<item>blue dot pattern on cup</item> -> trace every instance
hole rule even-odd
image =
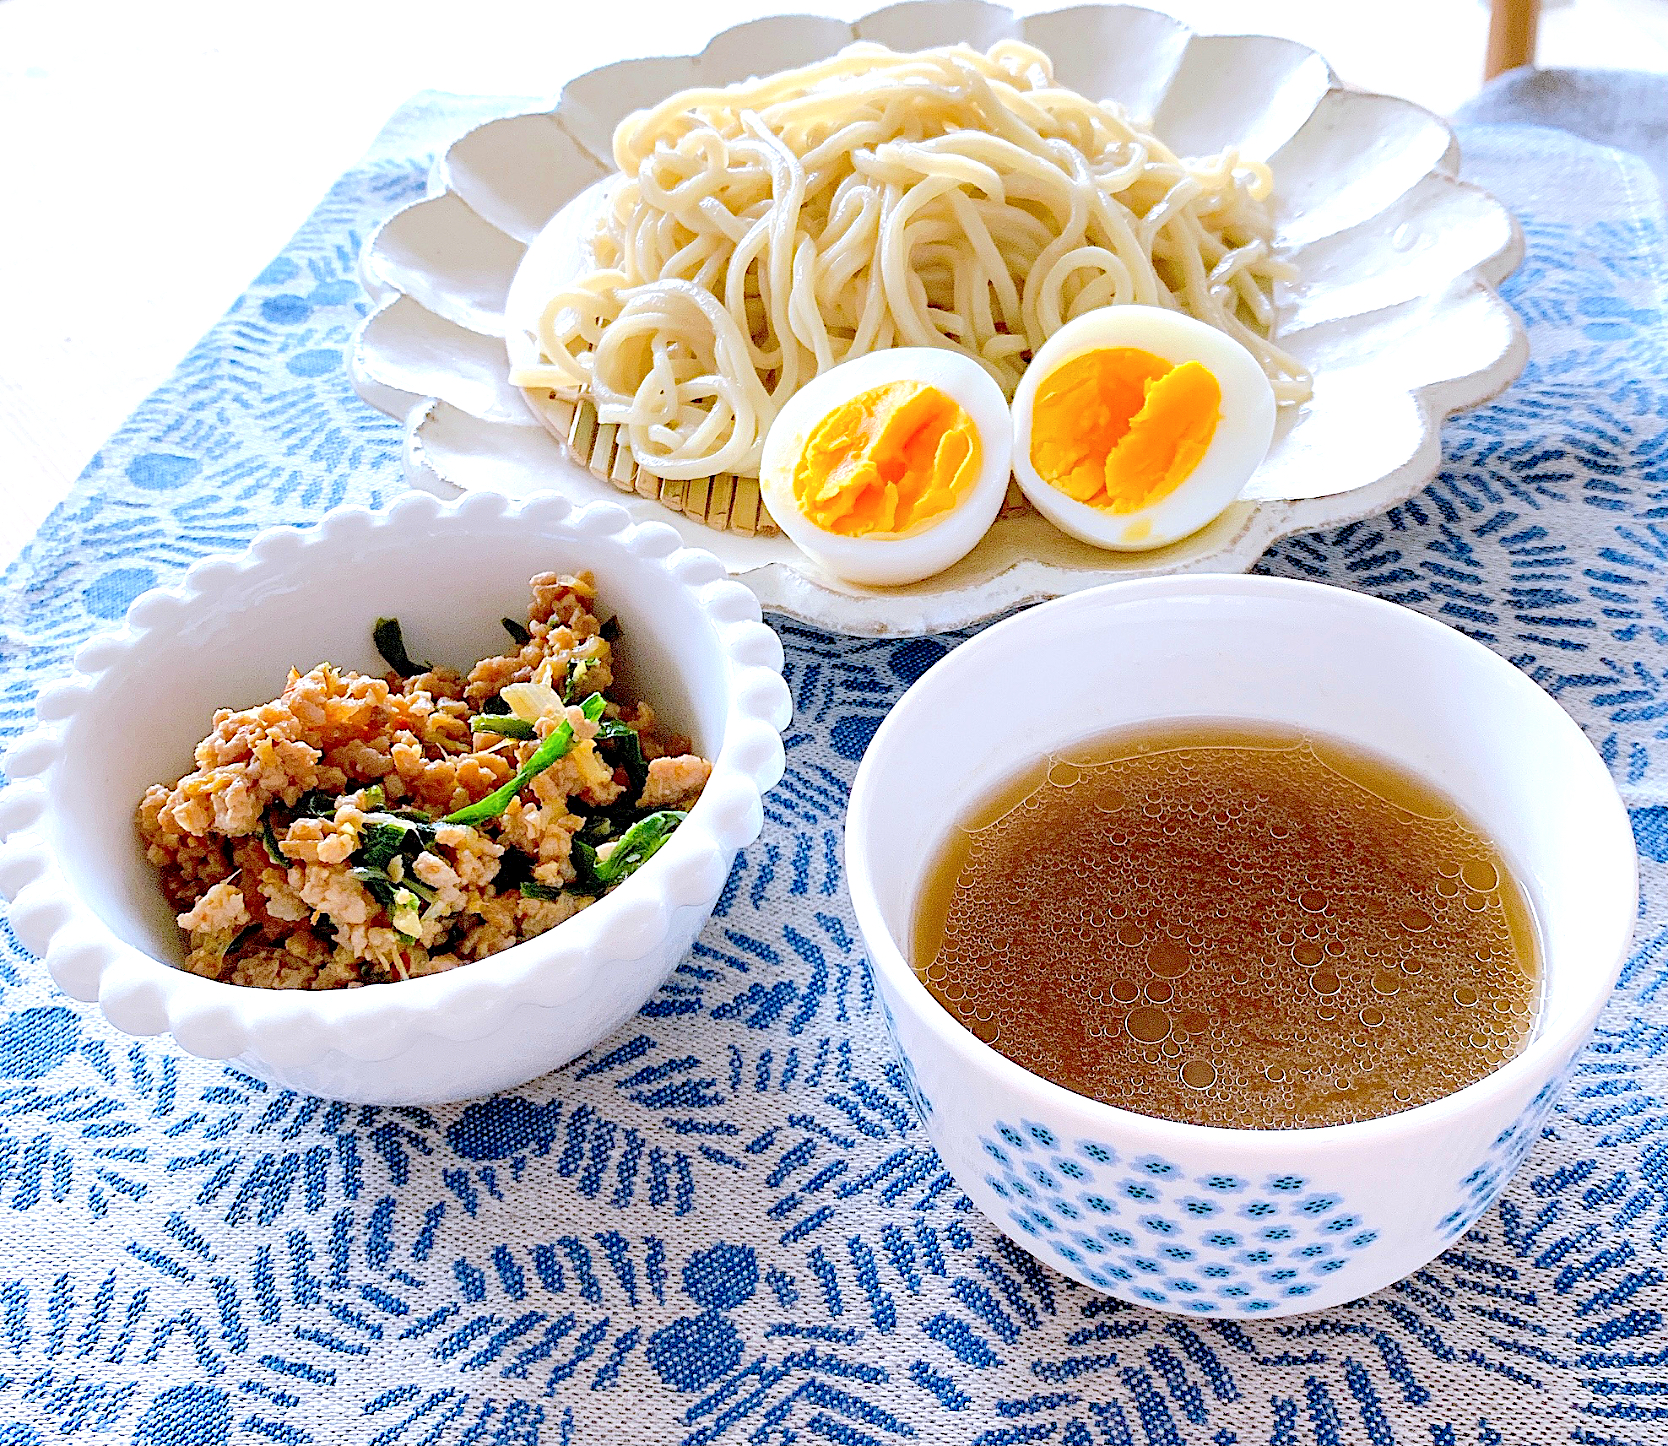
[[[1159,1155],[1128,1156],[1093,1140],[1064,1141],[1043,1124],[1023,1120],[1017,1125],[999,1121],[981,1140],[988,1163],[986,1182],[1004,1203],[1006,1219],[1043,1252],[1056,1254],[1091,1283],[1126,1300],[1199,1314],[1288,1311],[1379,1238],[1376,1229],[1342,1195],[1299,1175],[1191,1174]]]
[[[1537,1093],[1515,1121],[1496,1137],[1482,1162],[1458,1182],[1460,1201],[1437,1225],[1444,1240],[1452,1240],[1464,1234],[1484,1213],[1525,1158],[1540,1134],[1540,1128],[1563,1087],[1564,1080],[1561,1076],[1549,1082]]]

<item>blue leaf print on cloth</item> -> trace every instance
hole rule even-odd
[[[1536,361],[1503,399],[1446,425],[1443,474],[1417,497],[1379,517],[1276,547],[1263,570],[1354,586],[1426,611],[1496,647],[1561,699],[1601,748],[1632,806],[1646,874],[1638,942],[1615,999],[1561,1095],[1537,1101],[1463,1190],[1480,1199],[1522,1162],[1498,1206],[1454,1219],[1451,1248],[1405,1282],[1326,1315],[1237,1323],[1132,1308],[1051,1274],[972,1211],[923,1136],[918,1088],[892,1054],[844,894],[840,831],[854,767],[895,698],[959,639],[855,640],[780,621],[796,710],[785,777],[697,945],[640,1015],[581,1059],[510,1094],[435,1109],[362,1107],[299,1096],[153,1040],[132,1041],[60,997],[0,924],[0,1388],[0,1446],[82,1439],[138,1446],[361,1442],[395,1446],[975,1441],[987,1446],[1647,1442],[1663,1439],[1662,1363],[1668,1350],[1668,877],[1668,387],[1661,223],[1637,166],[1549,133],[1475,128],[1463,137],[1473,172],[1523,213],[1530,255],[1507,292],[1530,325]],[[353,279],[358,243],[383,215],[421,193],[429,150],[488,112],[477,103],[431,99],[405,112],[169,383],[111,440],[9,575],[0,607],[0,735],[26,729],[35,692],[140,591],[270,525],[302,525],[341,500],[382,506],[399,495],[400,429],[353,397],[338,363],[369,303]],[[1054,1140],[1011,1118],[987,1142],[993,1178],[1073,1231],[1160,1294],[1300,1286],[1375,1227],[1369,1209],[1295,1179],[1174,1179],[1158,1156],[1126,1161],[1095,1140]]]

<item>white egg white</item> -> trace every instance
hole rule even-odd
[[[1028,500],[1053,524],[1079,540],[1113,551],[1137,551],[1161,547],[1198,531],[1225,510],[1239,495],[1265,457],[1272,438],[1276,409],[1272,386],[1251,352],[1222,332],[1184,313],[1157,307],[1123,304],[1103,307],[1069,321],[1038,350],[1024,374],[1013,403],[1013,472]],[[1143,508],[1117,514],[1077,501],[1043,480],[1031,463],[1032,408],[1039,384],[1058,368],[1085,353],[1116,347],[1138,348],[1177,365],[1196,360],[1215,375],[1221,390],[1220,418],[1207,451],[1193,471],[1169,493]]]
[[[1010,474],[1012,423],[1005,396],[995,379],[968,356],[934,347],[909,347],[876,351],[836,366],[807,383],[784,406],[765,437],[760,470],[761,491],[774,520],[793,543],[824,570],[848,582],[874,586],[904,585],[934,575],[960,560],[985,536],[1001,508]],[[980,446],[979,470],[973,487],[955,508],[904,533],[846,536],[823,529],[799,510],[792,486],[792,476],[811,432],[830,413],[856,396],[881,386],[907,381],[937,388],[962,408],[973,424]]]

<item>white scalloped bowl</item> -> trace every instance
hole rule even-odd
[[[12,900],[11,927],[70,996],[97,1004],[115,1027],[138,1036],[168,1032],[192,1055],[231,1062],[284,1087],[365,1103],[406,1104],[462,1099],[521,1084],[586,1050],[635,1013],[681,959],[715,904],[736,854],[762,829],[761,797],[783,773],[782,731],[792,714],[778,637],[762,623],[757,602],[710,553],[685,548],[671,526],[634,523],[621,508],[540,494],[519,503],[483,494],[449,507],[413,494],[383,513],[341,508],[310,529],[263,532],[243,556],[206,558],[180,584],[136,599],[121,630],[91,639],[76,656],[77,672],[38,696],[39,728],[10,749],[0,807],[0,891]],[[501,616],[521,614],[534,572],[585,568],[595,572],[601,605],[617,613],[624,629],[622,680],[715,761],[710,783],[681,828],[641,870],[604,899],[549,933],[464,968],[396,984],[323,992],[262,990],[221,983],[184,972],[179,933],[137,836],[132,815],[146,785],[180,776],[218,706],[246,706],[276,695],[291,664],[305,669],[322,660],[379,673],[369,629],[376,616],[399,615],[420,654],[457,668],[502,648]]]

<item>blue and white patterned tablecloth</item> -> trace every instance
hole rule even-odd
[[[1041,1269],[968,1208],[921,1135],[887,1044],[843,890],[838,830],[855,763],[888,706],[953,640],[860,641],[783,626],[797,715],[788,738],[789,771],[693,954],[636,1019],[585,1059],[509,1095],[441,1109],[376,1109],[295,1096],[155,1041],[136,1043],[60,997],[0,928],[0,1446],[74,1439],[160,1446],[327,1442],[420,1446],[598,1443],[972,1442],[988,1446],[1257,1446],[1668,1442],[1668,470],[1668,312],[1663,221],[1644,166],[1545,131],[1475,127],[1464,134],[1468,171],[1524,217],[1530,255],[1507,291],[1530,325],[1535,360],[1503,400],[1448,424],[1440,480],[1384,517],[1279,546],[1264,568],[1364,589],[1436,615],[1511,657],[1575,714],[1616,772],[1647,860],[1638,950],[1554,1120],[1501,1204],[1443,1258],[1403,1283],[1330,1314],[1245,1326],[1180,1320],[1114,1304]],[[357,246],[376,221],[421,192],[428,154],[491,107],[433,96],[408,108],[164,388],[111,440],[6,579],[0,610],[0,735],[28,727],[33,693],[140,591],[274,523],[301,524],[343,500],[382,505],[400,493],[398,426],[357,402],[342,375],[342,353],[367,304],[353,276]]]

